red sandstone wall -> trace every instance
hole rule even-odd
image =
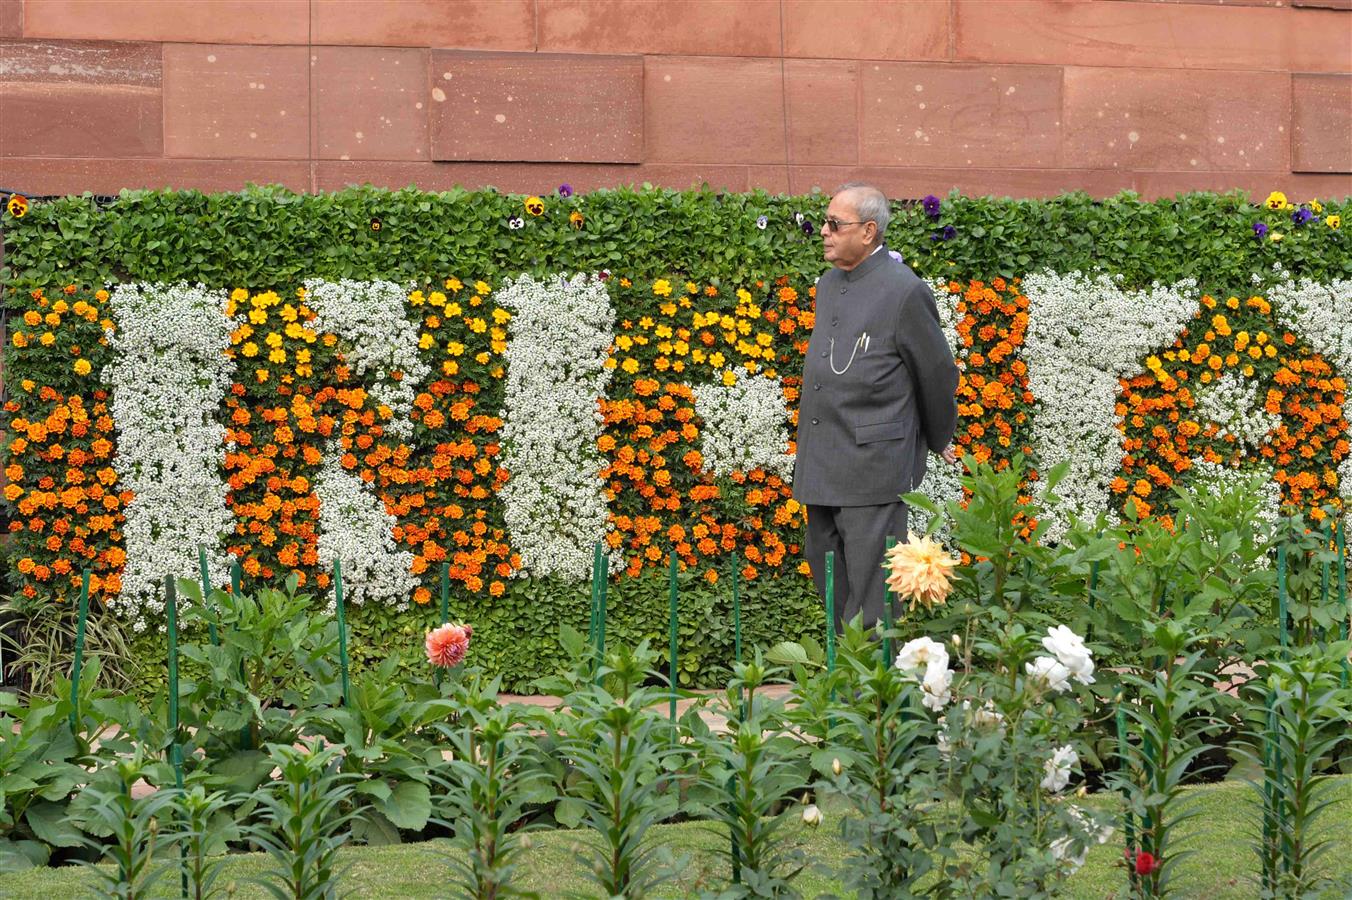
[[[439,189],[456,184],[535,192],[568,182],[580,189],[634,183],[800,192],[863,176],[902,198],[949,190],[1036,197],[1081,188],[1100,196],[1131,188],[1151,197],[1191,189],[1284,190],[1295,198],[1352,195],[1352,0],[542,0],[0,0],[0,187],[38,194],[170,186],[230,191],[252,180],[318,191],[360,182]]]

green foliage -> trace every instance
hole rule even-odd
[[[564,776],[563,797],[556,814],[561,822],[575,821],[594,834],[595,842],[582,848],[590,860],[589,874],[605,896],[644,897],[675,873],[673,861],[643,840],[652,826],[674,815],[679,807],[674,772],[680,769],[687,752],[679,743],[676,725],[655,707],[670,694],[668,689],[643,685],[653,671],[657,657],[645,641],[634,648],[621,646],[607,652],[604,663],[593,671],[592,650],[583,642],[573,641],[572,682],[578,686],[566,696],[554,724],[559,733],[559,751],[571,766]]]
[[[0,599],[0,646],[3,650],[8,678],[23,677],[25,693],[39,696],[52,692],[57,676],[66,671],[74,654],[78,613],[74,604],[53,604],[47,597],[27,598],[20,592]],[[123,620],[91,611],[87,617],[83,657],[86,662],[99,661],[97,672],[103,687],[122,691],[132,686],[126,670],[131,639]]]
[[[86,814],[93,831],[111,834],[112,843],[102,844],[86,838],[85,844],[103,853],[104,860],[115,864],[111,869],[96,868],[99,896],[121,900],[138,900],[149,895],[153,884],[170,869],[154,864],[157,853],[169,845],[169,841],[160,837],[160,816],[170,812],[177,795],[176,789],[159,788],[142,797],[134,797],[133,788],[143,779],[155,780],[166,775],[163,765],[147,761],[139,752],[128,758],[113,758],[85,791],[89,801]]]
[[[1332,811],[1330,763],[1346,740],[1345,727],[1350,711],[1346,691],[1339,686],[1346,655],[1346,642],[1339,642],[1325,652],[1305,654],[1288,662],[1276,660],[1265,665],[1263,676],[1245,691],[1246,746],[1241,752],[1262,775],[1250,781],[1256,793],[1259,812],[1252,844],[1261,866],[1260,887],[1264,898],[1311,897],[1330,885],[1326,866],[1321,864],[1330,843],[1316,828]]]
[[[230,803],[224,791],[207,792],[201,785],[195,785],[177,795],[174,811],[175,826],[172,838],[182,845],[182,866],[187,878],[189,896],[194,900],[207,900],[230,893],[226,887],[217,884],[225,864],[225,855],[228,840],[238,839],[238,829],[230,814]]]
[[[681,273],[697,280],[737,281],[769,275],[814,278],[823,269],[818,241],[801,233],[795,213],[820,223],[828,199],[825,195],[785,196],[644,188],[601,190],[565,198],[550,194],[542,217],[522,215],[522,198],[489,190],[430,192],[359,187],[333,193],[299,195],[272,185],[231,193],[126,191],[104,208],[86,194],[33,205],[24,220],[4,216],[7,280],[22,290],[68,283],[101,284],[107,277],[276,288],[309,277],[421,279],[453,269],[487,279],[510,274],[610,270],[636,274]],[[1323,281],[1352,275],[1347,230],[1331,230],[1318,219],[1302,228],[1286,227],[1282,243],[1254,239],[1253,222],[1278,220],[1238,192],[1225,195],[1198,193],[1146,202],[1129,192],[1099,201],[1077,192],[1038,201],[948,196],[936,222],[919,207],[895,202],[888,240],[920,274],[933,277],[1014,277],[1041,268],[1121,273],[1130,287],[1196,276],[1211,293],[1248,291],[1253,273],[1268,273],[1276,261],[1295,274]],[[1347,214],[1347,199],[1328,198],[1325,212]],[[952,240],[930,240],[947,224],[957,231]],[[507,219],[521,215],[526,225],[518,232],[507,228]],[[568,223],[574,210],[586,217],[580,230]],[[768,218],[764,231],[755,226],[760,214]]]
[[[525,828],[513,827],[527,816],[530,806],[553,801],[557,795],[548,770],[539,758],[539,747],[531,732],[549,727],[549,714],[517,705],[498,706],[496,680],[486,682],[478,677],[459,684],[453,696],[458,712],[454,722],[437,724],[438,731],[448,740],[452,755],[444,765],[436,767],[431,777],[440,794],[434,799],[439,823],[453,830],[455,846],[465,853],[447,856],[453,882],[463,896],[481,900],[503,897],[538,895],[515,888],[513,878],[528,842]]]
[[[276,779],[252,794],[259,811],[259,820],[245,828],[246,835],[270,855],[274,865],[260,882],[276,900],[327,900],[337,896],[338,869],[336,851],[348,841],[351,813],[341,812],[353,792],[353,777],[337,770],[343,746],[320,748],[319,741],[299,748],[274,744],[268,747],[269,760],[280,772]]]
[[[1119,704],[1125,713],[1127,738],[1118,759],[1121,768],[1109,778],[1126,798],[1129,833],[1135,824],[1135,840],[1128,834],[1130,860],[1138,853],[1147,853],[1158,865],[1127,869],[1133,897],[1167,897],[1175,890],[1174,873],[1178,862],[1192,851],[1179,849],[1181,826],[1198,815],[1196,809],[1184,799],[1182,788],[1191,767],[1209,749],[1208,740],[1219,728],[1213,714],[1217,693],[1198,663],[1202,654],[1192,649],[1194,625],[1186,622],[1166,621],[1144,626],[1149,650],[1158,657],[1153,676],[1126,674],[1120,677],[1123,688],[1130,692]]]
[[[809,746],[790,733],[783,702],[757,695],[756,690],[783,672],[766,666],[760,652],[752,663],[735,665],[734,674],[715,709],[726,718],[728,734],[714,733],[698,718],[690,718],[701,761],[698,785],[692,792],[688,810],[719,823],[716,832],[730,836],[730,863],[738,881],[719,898],[801,896],[793,882],[806,866],[798,837],[785,826],[796,809],[793,798],[806,792],[810,776]]]

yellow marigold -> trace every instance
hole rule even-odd
[[[475,289],[478,294],[487,296],[491,291],[491,286],[484,281],[480,280],[475,282]]]
[[[885,556],[884,568],[889,572],[886,581],[894,594],[909,600],[911,611],[918,605],[930,610],[946,601],[952,586],[952,569],[956,567],[957,560],[947,555],[943,547],[930,536],[920,537],[911,532],[907,541],[894,546]]]
[[[89,374],[92,368],[91,364],[85,359],[77,359],[73,366],[74,371],[81,376]]]

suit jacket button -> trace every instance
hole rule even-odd
[[[819,425],[819,421],[816,417],[811,420],[811,424],[815,425]]]
[[[847,293],[848,289],[847,287],[843,287],[840,289],[840,293],[843,294]]]
[[[824,351],[821,353],[822,357],[826,357],[828,356],[828,352],[826,351]]]
[[[820,383],[815,383],[813,389],[818,391],[822,388],[821,387]]]

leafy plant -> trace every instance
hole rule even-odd
[[[139,752],[128,758],[117,758],[107,763],[103,778],[96,778],[86,790],[90,797],[86,815],[93,830],[106,832],[111,838],[109,845],[84,837],[83,843],[102,854],[103,860],[114,864],[110,870],[93,866],[100,896],[129,900],[147,897],[156,881],[173,867],[155,864],[157,853],[172,842],[161,834],[160,817],[170,815],[177,797],[177,789],[158,787],[145,796],[134,797],[134,787],[144,779],[161,783],[167,772],[163,763],[149,761]]]
[[[238,837],[238,828],[230,814],[230,803],[224,791],[207,792],[201,785],[194,785],[176,796],[174,810],[174,828],[171,838],[183,846],[181,864],[184,871],[192,900],[207,900],[230,892],[228,888],[216,886],[226,861],[224,856],[228,841]]]
[[[566,696],[554,726],[560,731],[558,750],[571,764],[556,815],[561,822],[577,821],[593,833],[597,843],[585,845],[583,853],[591,859],[588,875],[607,896],[643,897],[675,873],[668,851],[643,843],[651,826],[675,814],[679,805],[672,774],[684,756],[674,725],[654,707],[669,696],[669,689],[643,686],[657,658],[645,640],[634,649],[622,645],[608,652],[603,666],[588,670],[590,650],[583,646],[576,647],[574,673],[599,672],[597,683],[588,683],[585,676],[572,678],[579,686]]]
[[[279,771],[277,779],[251,795],[258,809],[258,820],[245,827],[244,834],[271,856],[273,865],[258,882],[277,900],[325,900],[336,896],[338,880],[337,852],[350,838],[349,826],[354,813],[341,811],[353,792],[353,777],[339,771],[339,758],[344,750],[341,746],[321,748],[318,741],[298,748],[274,744],[268,746],[269,759]]]
[[[437,723],[437,730],[448,740],[453,755],[448,762],[434,768],[431,778],[441,793],[435,799],[439,823],[452,829],[457,853],[447,857],[455,884],[466,897],[482,900],[514,896],[535,896],[511,883],[527,845],[524,821],[532,805],[551,802],[557,795],[549,773],[538,758],[539,748],[532,732],[547,728],[551,717],[543,711],[515,705],[502,706],[497,703],[497,681],[474,678],[458,685],[453,698],[458,712],[453,723]]]

